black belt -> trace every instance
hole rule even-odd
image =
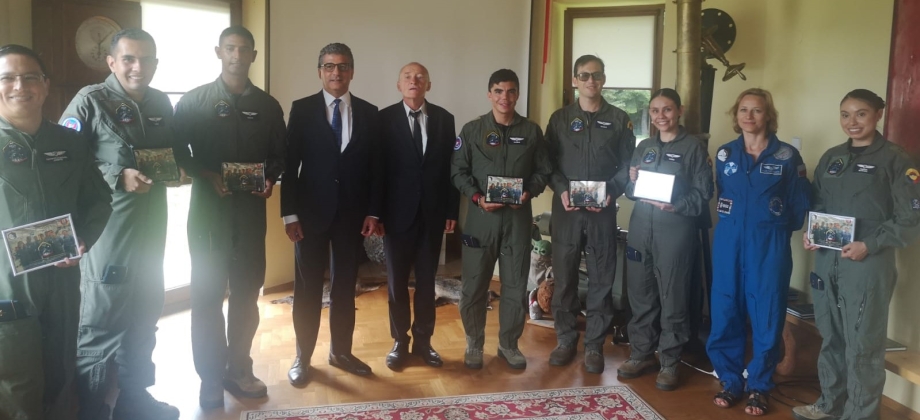
[[[29,316],[28,312],[24,304],[21,303],[17,300],[0,300],[0,322],[8,322],[28,318]]]

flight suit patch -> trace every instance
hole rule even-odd
[[[874,174],[877,168],[876,165],[865,164],[861,163],[857,163],[854,167],[853,171],[857,173],[870,174]]]
[[[595,123],[595,127],[601,129],[609,129],[612,127],[612,123],[598,120]]]
[[[574,132],[578,132],[583,131],[584,127],[584,125],[583,121],[579,118],[575,118],[571,123],[570,125],[570,129]]]
[[[799,178],[800,177],[806,177],[807,175],[807,169],[805,164],[803,163],[799,165],[798,164],[797,170]]]
[[[492,132],[488,133],[485,140],[486,140],[486,144],[493,147],[499,146],[501,142],[500,136],[495,132]]]
[[[728,176],[732,175],[738,171],[738,167],[736,163],[732,162],[727,162],[723,170],[724,175]]]
[[[52,151],[43,153],[45,161],[54,163],[66,161],[70,158],[67,154],[67,150],[62,150],[60,151]]]
[[[655,162],[657,158],[657,150],[653,148],[649,148],[651,149],[647,149],[643,157],[643,163],[647,163],[646,164]]]
[[[243,120],[252,121],[259,121],[260,119],[260,115],[258,112],[248,111],[240,111],[240,116]]]
[[[920,183],[920,171],[914,168],[910,168],[905,173],[908,179],[911,183],[916,184]]]
[[[462,147],[462,138],[459,136],[457,136],[455,142],[453,149],[455,151],[457,151],[461,149]]]
[[[732,208],[733,200],[725,198],[720,197],[718,200],[716,209],[718,213],[726,214],[730,214]]]
[[[841,158],[837,158],[836,160],[831,163],[828,167],[827,172],[830,175],[836,175],[842,171],[844,164],[843,159]]]
[[[915,198],[911,200],[911,206],[912,210],[916,210],[914,211],[920,210],[920,199],[917,199]]]
[[[783,166],[779,164],[774,164],[762,163],[760,166],[760,173],[770,175],[782,175]]]
[[[670,162],[681,163],[683,155],[682,154],[670,153],[665,153],[665,159]]]
[[[769,203],[768,208],[771,214],[775,216],[781,216],[783,212],[784,208],[784,204],[781,198],[777,197],[772,197]]]
[[[791,148],[787,146],[783,145],[773,155],[773,157],[779,160],[785,161],[792,157],[793,153]]]
[[[230,107],[228,103],[222,100],[214,106],[217,116],[222,118],[230,115]]]
[[[524,137],[509,137],[509,143],[513,145],[525,145],[526,143],[526,138]]]
[[[726,147],[719,150],[717,154],[717,159],[720,161],[725,162],[731,154],[731,149]]]
[[[151,126],[158,126],[162,125],[163,121],[163,117],[148,117],[147,119]]]
[[[713,165],[713,162],[710,156],[707,156],[707,164],[711,169]]]
[[[61,125],[74,131],[79,132],[82,130],[82,122],[78,119],[74,117],[69,117],[63,120]]]
[[[132,109],[125,103],[121,103],[116,109],[116,116],[118,120],[122,123],[127,124],[134,122],[134,113]]]
[[[18,164],[23,163],[29,160],[29,152],[21,145],[15,142],[11,141],[3,147],[3,153],[7,160],[13,163]]]

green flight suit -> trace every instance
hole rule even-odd
[[[831,148],[822,157],[816,169],[813,184],[815,200],[814,211],[856,218],[854,241],[864,241],[869,254],[861,261],[840,258],[840,251],[823,248],[816,251],[812,293],[817,326],[822,337],[818,366],[822,394],[816,404],[823,412],[849,420],[878,419],[885,377],[884,365],[889,305],[897,278],[896,249],[911,244],[920,234],[920,174],[914,162],[903,149],[876,133],[873,143],[860,153],[850,152],[851,140]],[[816,288],[818,278],[822,280],[824,289]]]
[[[489,287],[495,264],[498,259],[501,285],[499,317],[499,345],[504,349],[517,349],[517,342],[523,331],[526,309],[526,289],[529,267],[532,214],[531,202],[527,201],[516,210],[507,205],[493,212],[486,212],[474,206],[469,208],[464,227],[464,235],[475,239],[479,246],[473,248],[468,242],[462,249],[462,287],[459,309],[469,347],[481,350],[484,345],[484,336]],[[488,175],[523,178],[523,189],[529,192],[532,198],[543,192],[552,170],[548,157],[544,137],[539,126],[516,114],[508,127],[499,127],[491,111],[464,125],[456,142],[452,159],[452,182],[464,196],[469,197],[487,192]]]
[[[71,405],[71,382],[74,378],[79,297],[79,271],[77,267],[65,268],[49,267],[14,276],[9,258],[4,255],[0,260],[0,419],[25,419],[62,418],[68,415]],[[73,233],[89,248],[96,243],[111,212],[109,190],[95,165],[91,152],[84,142],[73,132],[50,122],[43,122],[36,135],[29,135],[14,128],[0,117],[0,229],[6,229],[70,213],[74,222]],[[9,301],[19,301],[14,311],[9,305]]]
[[[241,95],[230,94],[219,76],[215,81],[192,90],[184,95],[177,105],[174,122],[176,134],[175,149],[177,161],[193,179],[188,225],[188,237],[191,260],[191,324],[193,356],[197,372],[203,380],[220,381],[228,368],[235,378],[252,372],[251,345],[259,323],[257,301],[265,276],[266,200],[249,192],[237,191],[224,198],[219,197],[209,180],[200,175],[202,170],[220,174],[222,162],[265,163],[266,180],[277,180],[283,171],[286,129],[281,107],[275,99],[251,83]],[[228,285],[230,290],[227,321],[223,316],[223,301]]]
[[[552,204],[553,269],[555,280],[552,308],[558,344],[571,346],[577,343],[576,321],[581,308],[578,298],[578,268],[584,251],[588,274],[588,291],[586,297],[587,322],[584,342],[586,347],[601,348],[614,314],[612,291],[617,265],[617,228],[615,200],[624,192],[628,179],[629,163],[636,141],[628,114],[603,100],[597,113],[586,113],[577,102],[558,110],[551,116],[546,133],[553,169],[550,186],[555,193]],[[563,207],[560,195],[569,189],[569,181],[606,181],[606,192],[611,198],[611,204],[598,213],[583,210],[568,212]]]
[[[112,214],[98,243],[81,261],[81,286],[82,298],[77,356],[78,386],[81,402],[80,418],[95,419],[108,409],[103,400],[109,390],[108,369],[117,364],[119,387],[123,390],[143,390],[155,383],[155,366],[151,358],[155,343],[156,324],[161,314],[164,301],[164,280],[163,265],[165,249],[167,218],[166,187],[160,183],[154,184],[146,194],[124,192],[121,177],[122,169],[135,167],[134,149],[170,148],[173,134],[171,105],[167,95],[149,87],[141,104],[131,100],[113,73],[102,83],[85,87],[79,91],[62,115],[61,124],[77,127],[94,151],[97,164],[112,191]]]
[[[704,213],[713,194],[713,174],[706,146],[694,136],[688,135],[682,126],[676,138],[668,142],[661,141],[658,135],[642,141],[636,148],[630,165],[646,171],[675,175],[671,202],[675,212],[664,211],[633,196],[635,184],[630,181],[625,195],[636,202],[630,218],[627,252],[627,287],[632,317],[628,325],[631,353],[630,358],[641,360],[651,357],[658,351],[661,366],[672,366],[679,361],[682,348],[690,339],[690,298],[700,292],[690,288],[699,246],[698,217]]]

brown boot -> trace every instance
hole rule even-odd
[[[656,388],[665,391],[673,391],[678,387],[679,375],[678,367],[675,363],[675,365],[665,367],[661,367],[656,380]]]
[[[636,378],[654,369],[658,366],[658,363],[654,356],[640,360],[638,359],[631,358],[626,361],[618,368],[617,372],[619,376],[625,379],[631,379]]]

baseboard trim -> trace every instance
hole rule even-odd
[[[262,296],[282,292],[293,291],[294,287],[294,282],[292,281],[290,282],[284,283],[276,285],[269,287],[264,287],[262,290]]]
[[[882,405],[897,413],[899,415],[908,420],[920,420],[920,413],[914,411],[908,407],[903,405],[896,401],[886,396],[883,396],[882,401]]]

